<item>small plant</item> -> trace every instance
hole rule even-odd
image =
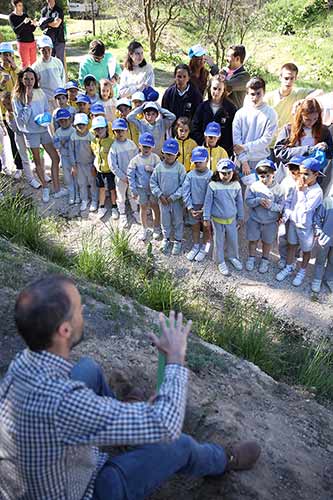
[[[110,229],[110,249],[113,257],[117,260],[124,264],[138,264],[140,260],[138,256],[131,248],[131,235],[125,231],[117,229]]]
[[[172,309],[176,310],[180,310],[183,300],[183,296],[180,290],[176,288],[174,283],[170,274],[166,272],[159,272],[150,279],[146,278],[143,282],[142,290],[139,294],[138,298],[140,302],[158,311],[161,311],[167,313]]]
[[[309,347],[306,351],[304,362],[300,368],[297,379],[298,383],[310,389],[315,389],[317,395],[326,397],[333,398],[333,354],[331,346],[327,341],[321,341],[316,348]]]
[[[93,232],[83,235],[82,239],[81,248],[74,259],[74,269],[76,273],[100,284],[106,284],[110,281],[111,263],[110,256],[103,247],[101,238],[96,238]]]

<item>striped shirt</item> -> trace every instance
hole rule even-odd
[[[72,364],[63,358],[45,351],[35,352],[26,349],[15,358],[0,385],[0,500],[16,500],[20,498],[26,500],[88,500],[93,498],[94,484],[98,472],[108,459],[97,447],[119,445],[138,445],[176,439],[180,434],[185,412],[187,379],[188,375],[187,369],[178,365],[166,365],[165,378],[154,404],[141,403],[129,404],[120,402],[113,398],[98,396],[83,383],[69,379]]]

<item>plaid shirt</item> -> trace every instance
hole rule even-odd
[[[67,500],[92,499],[95,480],[98,472],[107,460],[107,454],[99,452],[98,445],[137,445],[173,439],[179,436],[184,418],[188,372],[185,368],[177,365],[166,365],[165,380],[154,404],[140,403],[130,404],[122,403],[112,398],[98,396],[84,384],[70,379],[71,364],[63,358],[45,351],[35,352],[26,349],[15,358],[0,386],[0,500]]]

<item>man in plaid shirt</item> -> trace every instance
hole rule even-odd
[[[143,499],[174,473],[182,473],[196,477],[223,474],[224,470],[251,468],[260,454],[260,447],[254,442],[242,443],[228,456],[222,446],[215,444],[200,444],[181,432],[185,412],[188,372],[184,365],[187,342],[191,321],[183,326],[181,313],[175,322],[174,312],[170,313],[170,328],[161,317],[162,337],[150,336],[158,349],[166,355],[165,379],[157,396],[152,403],[139,402],[132,404],[117,401],[107,384],[99,366],[89,358],[84,358],[74,366],[69,361],[70,350],[83,338],[83,320],[80,294],[72,281],[64,276],[50,276],[34,283],[19,293],[15,308],[15,318],[18,331],[28,346],[11,364],[0,386],[0,500],[107,500],[126,500]],[[112,458],[100,451],[98,446],[137,445],[133,450]]]

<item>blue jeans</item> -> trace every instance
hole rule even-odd
[[[109,459],[97,476],[95,485],[94,500],[141,500],[148,496],[164,482],[177,473],[197,477],[212,475],[220,475],[224,473],[227,463],[227,457],[224,449],[221,445],[207,443],[199,444],[191,437],[182,433],[177,440],[166,443],[149,444],[137,447],[130,451]],[[82,381],[99,395],[115,397],[107,383],[99,365],[89,358],[82,358],[73,368],[71,374],[73,379]]]

